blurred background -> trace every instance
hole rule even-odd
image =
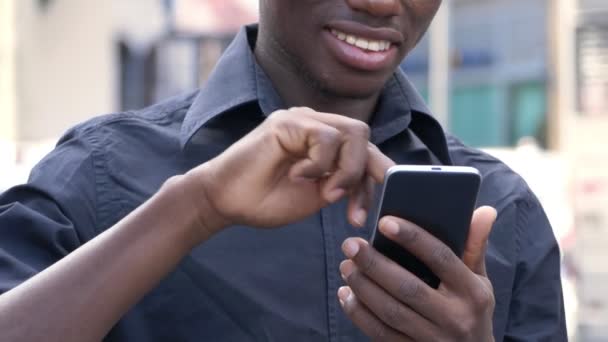
[[[563,278],[569,330],[573,341],[593,341],[608,340],[608,225],[608,0],[444,0],[444,5],[428,35],[402,65],[447,129],[468,143],[498,156],[523,176],[541,199],[552,223],[563,254]],[[218,58],[242,24],[256,22],[258,0],[0,0],[0,191],[25,180],[31,167],[47,152],[66,129],[95,115],[142,107],[172,95],[197,88],[203,83]]]

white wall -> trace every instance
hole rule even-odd
[[[116,55],[113,42],[113,22],[111,6],[106,2],[91,0],[64,0],[52,1],[46,10],[41,10],[36,0],[18,0],[17,5],[17,92],[18,109],[17,140],[21,143],[27,143],[55,139],[69,127],[96,114],[113,111],[116,106],[117,84]]]
[[[16,138],[16,124],[15,91],[14,87],[15,83],[14,26],[14,8],[13,0],[0,0],[0,153],[3,153],[5,146]]]

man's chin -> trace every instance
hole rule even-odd
[[[342,80],[335,82],[327,83],[322,86],[323,92],[333,97],[337,97],[347,99],[359,100],[373,97],[381,92],[388,79],[384,80]]]

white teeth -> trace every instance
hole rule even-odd
[[[369,41],[364,39],[358,38],[355,44],[355,45],[360,48],[363,49],[367,49],[369,44]]]
[[[364,50],[372,51],[376,52],[389,50],[391,44],[389,41],[371,40],[354,36],[332,29],[331,33],[340,40],[345,42],[349,44],[360,48]]]
[[[369,50],[374,51],[380,51],[380,46],[381,42],[379,42],[373,41],[369,43],[368,48]]]

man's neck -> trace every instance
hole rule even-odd
[[[272,82],[277,92],[287,107],[309,107],[317,111],[342,115],[370,123],[380,94],[376,94],[370,97],[362,98],[351,98],[338,96],[322,90],[320,86],[315,86],[314,83],[306,79],[295,70],[284,63],[275,62],[281,58],[273,58],[268,51],[256,47],[254,51],[255,58]]]

